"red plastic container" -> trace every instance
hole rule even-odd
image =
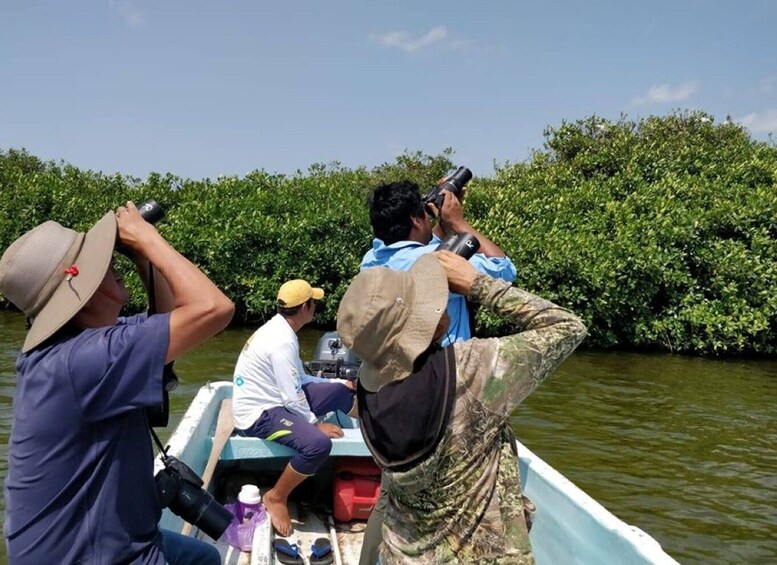
[[[351,458],[338,461],[335,465],[334,492],[334,519],[343,522],[355,520],[367,520],[375,505],[380,495],[380,469],[371,459],[361,458]]]

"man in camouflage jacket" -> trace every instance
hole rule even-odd
[[[380,552],[381,563],[533,563],[509,418],[512,412],[575,348],[585,336],[585,325],[572,313],[544,299],[476,271],[467,261],[447,251],[422,257],[407,273],[380,268],[367,269],[356,277],[343,298],[338,315],[338,331],[344,343],[364,361],[359,377],[359,407],[364,438],[383,472],[383,487],[388,493]],[[495,313],[509,318],[518,333],[500,338],[472,339],[443,348],[435,344],[446,330],[445,305],[449,288]]]

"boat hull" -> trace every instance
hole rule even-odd
[[[626,524],[576,486],[517,440],[523,492],[536,506],[530,537],[537,564],[673,564],[678,563],[665,553],[657,541],[639,528]],[[202,473],[211,450],[213,436],[221,400],[231,397],[232,390],[229,381],[205,385],[198,393],[169,441],[169,453],[183,460],[198,473]],[[250,460],[268,460],[288,457],[291,451],[280,445],[256,439],[232,436],[221,454],[221,461]],[[333,441],[332,457],[368,456],[368,452],[357,429],[355,419],[344,423],[341,415],[340,424],[346,427],[351,424],[354,429],[346,429],[344,438]],[[160,523],[161,527],[180,531],[182,520],[165,509]],[[155,472],[161,469],[161,462],[157,459]]]

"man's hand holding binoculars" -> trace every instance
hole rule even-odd
[[[170,312],[174,306],[174,297],[171,289],[165,277],[153,268],[148,258],[149,251],[160,244],[168,245],[158,232],[153,221],[161,218],[160,214],[154,217],[144,216],[141,210],[133,202],[128,201],[126,205],[118,208],[116,214],[119,241],[116,250],[128,257],[134,264],[145,288],[149,296],[150,306],[150,312]],[[151,272],[156,272],[155,277]]]
[[[146,257],[144,251],[148,246],[161,237],[153,225],[144,219],[140,212],[133,202],[128,201],[126,206],[121,206],[117,208],[116,216],[119,244],[116,250],[126,255],[131,259],[135,260],[137,256]]]

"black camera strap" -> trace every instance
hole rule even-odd
[[[146,411],[149,427],[166,427],[169,422],[170,403],[169,400],[169,391],[175,389],[178,383],[178,379],[173,370],[173,364],[172,362],[165,365],[163,371],[163,395],[162,402],[156,405],[147,407]],[[149,261],[148,288],[149,307],[148,312],[149,316],[157,313],[155,284],[154,275],[154,268]]]
[[[166,454],[169,447],[164,447],[161,441],[151,425],[151,423],[147,421],[147,424],[151,435],[154,441],[158,447],[163,461],[166,457]]]

